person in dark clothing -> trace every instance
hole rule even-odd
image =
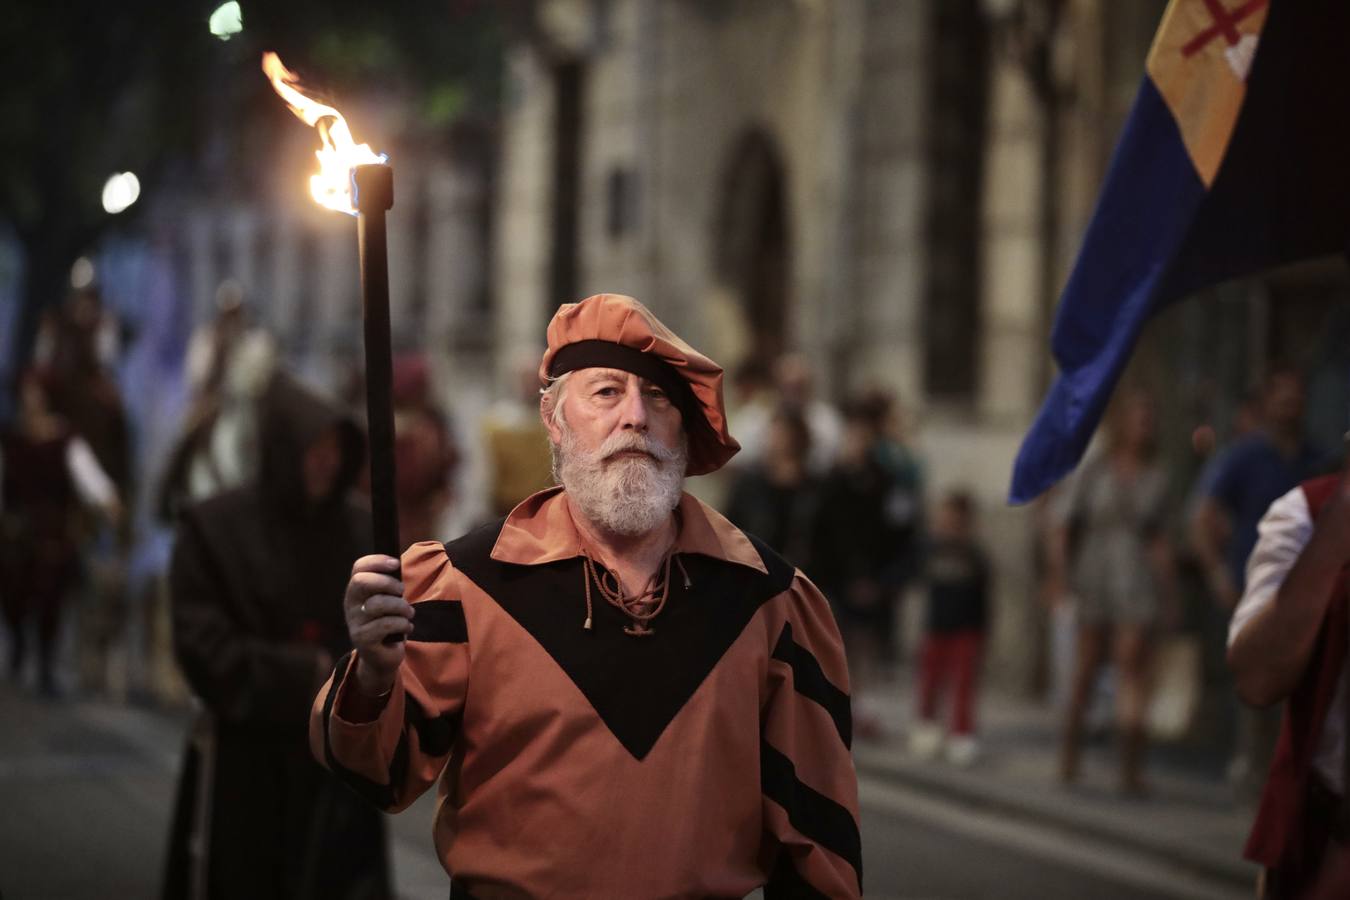
[[[37,627],[40,690],[49,697],[58,693],[55,671],[56,646],[66,597],[77,579],[80,564],[76,517],[82,506],[98,510],[110,524],[122,519],[121,502],[112,480],[99,465],[89,445],[50,404],[48,374],[29,369],[19,378],[19,413],[13,427],[0,434],[0,597],[11,638],[10,673],[17,682],[22,676],[28,645],[27,627],[31,619]]]
[[[87,442],[100,468],[109,476],[123,503],[130,507],[136,494],[129,416],[114,371],[121,326],[105,307],[98,287],[91,285],[74,290],[49,322],[39,356],[49,356],[46,373],[52,409],[69,423],[72,431]],[[131,608],[127,585],[134,515],[127,514],[113,528],[110,522],[92,522],[81,540],[82,575],[75,644],[80,688],[85,693],[106,693],[120,699],[125,687],[114,673],[114,647],[126,640]]]
[[[1230,616],[1244,593],[1247,561],[1258,540],[1258,524],[1272,503],[1302,482],[1326,471],[1329,458],[1309,442],[1303,430],[1307,387],[1300,371],[1277,365],[1266,376],[1261,386],[1259,426],[1217,455],[1201,474],[1196,490],[1198,497],[1190,522],[1191,546],[1210,594],[1223,615]],[[1244,707],[1233,710],[1237,728],[1236,745],[1227,776],[1242,797],[1255,795],[1274,752],[1279,729],[1279,708],[1260,709]]]
[[[811,442],[810,430],[803,416],[792,410],[784,409],[777,412],[770,422],[764,458],[740,472],[732,486],[727,506],[727,517],[741,529],[762,539],[775,551],[804,571],[813,572],[812,547],[812,527],[819,491],[818,480],[809,473],[808,464]]]
[[[395,422],[395,488],[399,517],[400,546],[437,538],[442,517],[452,502],[453,474],[460,458],[446,414],[436,404],[431,393],[429,364],[421,354],[408,354],[394,359],[392,392]]]
[[[938,721],[938,705],[949,684],[953,689],[952,722],[946,750],[951,761],[968,766],[976,758],[975,724],[976,690],[983,646],[988,625],[989,562],[974,536],[972,499],[960,491],[949,494],[937,510],[927,562],[928,599],[924,639],[921,654],[918,706],[919,722],[910,738],[915,754],[931,757],[940,747],[944,735]]]
[[[855,689],[853,713],[856,733],[863,737],[877,737],[881,735],[880,715],[868,707],[866,693],[882,682],[887,629],[893,621],[887,606],[891,599],[891,578],[903,535],[886,509],[893,482],[890,473],[876,453],[875,411],[864,400],[846,404],[844,437],[839,460],[822,483],[812,539],[812,571],[835,610],[846,647]]]
[[[255,482],[187,507],[182,514],[170,574],[175,650],[187,680],[207,710],[188,749],[177,801],[164,889],[164,897],[255,898],[382,898],[391,896],[383,826],[378,814],[313,761],[305,737],[310,700],[338,656],[350,649],[343,613],[330,599],[344,589],[352,558],[370,551],[368,515],[346,500],[365,458],[359,426],[280,372],[262,396],[260,472]]]
[[[923,540],[923,502],[924,478],[922,461],[903,435],[903,414],[891,393],[880,388],[863,392],[857,402],[870,426],[869,455],[886,473],[887,489],[883,504],[885,532],[893,542],[882,577],[883,595],[877,617],[877,627],[880,637],[879,655],[884,666],[894,665],[900,659],[902,607],[906,586],[918,571]]]

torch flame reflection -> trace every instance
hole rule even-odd
[[[262,68],[275,89],[296,115],[319,132],[324,146],[315,153],[320,165],[320,171],[310,177],[311,194],[318,203],[328,208],[353,215],[357,214],[351,192],[351,169],[359,165],[385,163],[386,157],[373,151],[368,144],[356,144],[342,115],[334,108],[310,98],[297,89],[298,77],[286,68],[276,53],[270,51],[263,54]]]

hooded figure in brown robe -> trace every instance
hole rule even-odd
[[[390,896],[383,824],[377,814],[313,761],[306,744],[306,717],[314,691],[349,645],[342,613],[331,600],[343,590],[353,558],[369,550],[369,515],[346,499],[364,461],[364,441],[357,424],[283,374],[277,374],[262,397],[259,476],[256,481],[188,507],[180,520],[171,573],[175,650],[187,680],[206,709],[189,745],[177,800],[164,891],[166,897],[254,898],[380,898]]]

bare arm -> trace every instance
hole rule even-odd
[[[1244,624],[1231,641],[1227,657],[1240,698],[1253,706],[1268,706],[1290,695],[1308,663],[1337,578],[1350,557],[1350,485],[1343,481],[1320,515],[1310,537],[1300,551],[1283,532],[1265,527],[1271,514],[1263,522],[1262,535],[1252,557],[1297,553],[1273,600]]]

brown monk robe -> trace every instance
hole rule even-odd
[[[255,482],[187,507],[179,524],[170,580],[175,650],[188,682],[207,710],[190,741],[178,793],[163,893],[164,898],[340,898],[368,900],[390,897],[383,823],[378,814],[314,762],[306,746],[305,719],[314,691],[334,659],[351,648],[343,619],[330,600],[348,578],[351,558],[369,548],[369,514],[345,500],[365,454],[358,426],[284,375],[277,375],[262,398],[260,475]]]
[[[603,295],[562,307],[551,326],[540,381],[548,387],[541,405],[562,486],[532,495],[506,517],[448,544],[417,543],[402,556],[402,583],[390,579],[389,557],[360,559],[344,600],[356,653],[342,658],[314,704],[310,741],[317,756],[379,807],[399,811],[439,779],[434,839],[457,898],[740,898],[763,885],[766,897],[858,897],[861,892],[860,842],[846,661],[828,603],[799,570],[681,489],[684,475],[713,471],[735,452],[721,403],[721,369],[674,336],[632,298]],[[395,651],[379,642],[385,632],[408,635]],[[641,566],[622,547],[645,547]]]

